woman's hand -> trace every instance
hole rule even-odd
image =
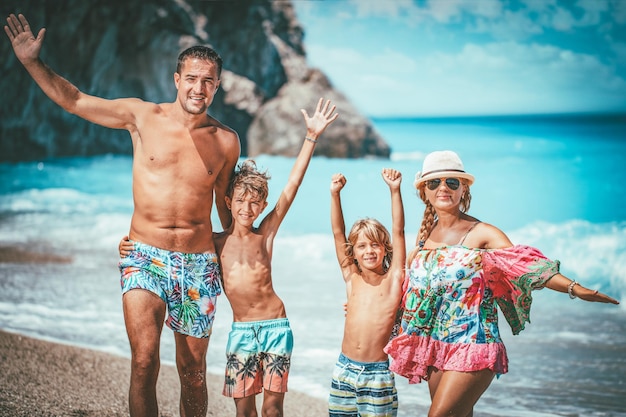
[[[581,285],[576,283],[571,290],[571,294],[583,300],[591,302],[599,302],[606,303],[619,304],[619,301],[605,294],[601,293],[597,290],[592,290]]]

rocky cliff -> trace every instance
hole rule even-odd
[[[325,134],[316,151],[316,155],[353,158],[369,156],[389,157],[390,149],[368,120],[336,90],[322,72],[307,65],[303,31],[290,1],[248,0],[215,1],[161,0],[130,1],[126,0],[3,0],[0,10],[4,19],[10,13],[23,13],[28,19],[35,33],[42,27],[48,28],[41,56],[49,66],[87,93],[107,98],[136,97],[155,102],[170,102],[175,98],[174,75],[177,55],[186,47],[196,44],[206,44],[217,50],[225,61],[221,87],[209,111],[212,115],[237,131],[241,137],[243,155],[274,154],[294,156],[305,133],[300,108],[314,109],[319,97],[329,98],[337,104],[341,116]],[[15,161],[79,155],[130,154],[132,150],[127,132],[103,128],[66,113],[49,100],[35,84],[15,57],[7,37],[3,34],[0,43],[0,90],[3,96],[0,105],[0,161]]]

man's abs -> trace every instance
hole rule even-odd
[[[205,184],[182,184],[175,186],[165,183],[160,186],[140,187],[141,181],[136,180],[134,186],[134,202],[135,208],[131,222],[130,233],[131,239],[159,248],[177,252],[192,253],[215,252],[212,236],[211,210],[212,204],[212,188],[208,188]]]
[[[215,247],[212,238],[212,230],[211,223],[190,225],[183,227],[179,222],[175,225],[164,223],[149,221],[134,214],[131,222],[129,236],[131,240],[141,242],[157,248],[163,249],[174,252],[193,253],[215,252]]]
[[[215,252],[212,236],[211,212],[213,203],[213,191],[215,180],[215,174],[209,174],[198,167],[184,167],[174,164],[159,168],[155,166],[146,167],[136,163],[134,171],[133,185],[134,209],[131,225],[130,238],[158,248],[187,253]]]

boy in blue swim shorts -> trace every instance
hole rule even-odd
[[[256,395],[264,391],[261,416],[283,415],[283,402],[287,387],[293,343],[293,337],[283,302],[273,290],[271,271],[273,244],[278,229],[293,201],[306,171],[319,136],[338,116],[328,100],[325,104],[320,98],[314,115],[309,117],[305,110],[301,110],[306,124],[306,135],[287,182],[275,206],[263,219],[257,228],[253,224],[267,205],[269,175],[258,170],[254,161],[248,160],[241,163],[232,178],[225,197],[226,204],[231,213],[232,221],[230,227],[221,233],[214,234],[214,242],[219,255],[223,276],[223,288],[233,310],[233,322],[226,351],[227,361],[223,394],[234,398],[237,416],[257,416]]]
[[[132,250],[120,259],[121,285],[123,294],[134,289],[141,289],[149,291],[162,299],[167,307],[168,316],[165,322],[173,331],[197,338],[208,338],[211,334],[215,311],[216,298],[221,292],[221,277],[216,253],[189,254],[169,251],[138,242],[132,242]]]

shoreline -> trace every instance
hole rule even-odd
[[[117,417],[128,416],[128,393],[130,374],[130,359],[108,353],[75,346],[45,341],[0,329],[0,417],[31,417],[35,415],[45,417]],[[177,372],[173,365],[161,364],[157,388],[160,417],[174,417],[179,415],[179,403],[180,385]],[[291,390],[285,395],[284,414],[291,417],[306,417],[327,415],[327,401]],[[230,417],[236,413],[233,399],[222,396],[223,376],[207,373],[209,408],[207,416],[220,417]],[[257,398],[259,410],[262,399],[261,393]]]

